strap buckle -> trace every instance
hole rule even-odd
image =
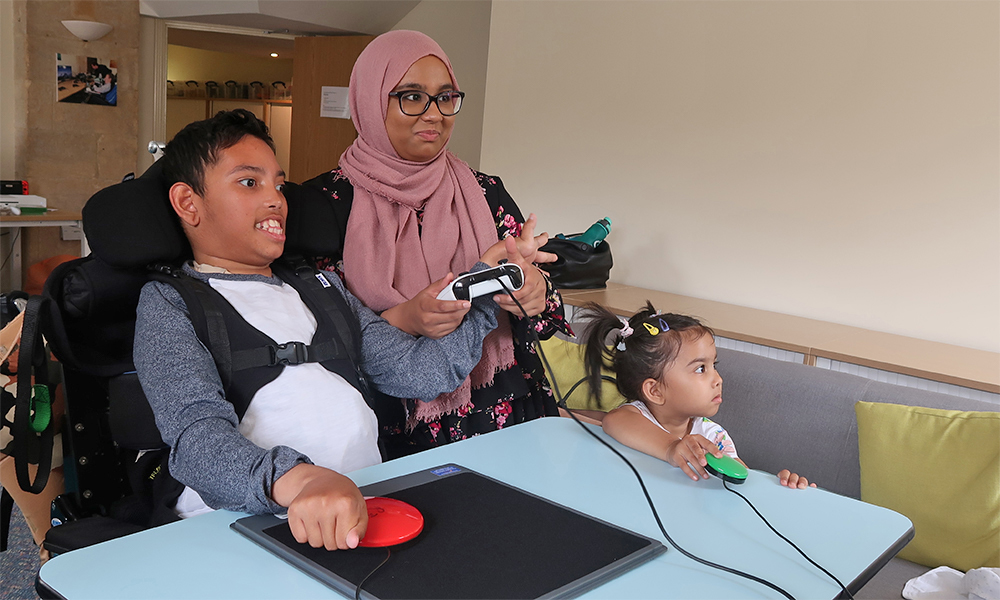
[[[275,347],[273,346],[269,347],[271,351],[271,365],[296,365],[309,362],[309,355],[308,346],[301,342],[288,342]]]

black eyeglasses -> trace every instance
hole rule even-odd
[[[396,97],[399,103],[400,109],[407,116],[420,116],[428,110],[432,101],[435,102],[442,116],[453,116],[459,112],[465,93],[458,91],[446,91],[434,96],[421,91],[413,90],[402,90],[388,93],[389,97]]]

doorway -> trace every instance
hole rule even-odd
[[[165,102],[166,117],[163,141],[171,139],[175,133],[191,122],[207,118],[222,110],[244,108],[253,113],[267,125],[274,140],[278,163],[288,173],[291,143],[292,97],[292,77],[294,54],[294,37],[290,35],[229,27],[180,22],[167,22],[167,56]]]

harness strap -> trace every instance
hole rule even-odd
[[[336,358],[339,354],[339,345],[334,339],[320,344],[308,345],[301,342],[290,342],[274,346],[270,345],[249,350],[236,351],[232,353],[232,370],[236,372],[246,369],[267,366],[271,367],[276,366],[297,365],[307,363],[317,363]]]
[[[321,312],[332,324],[329,339],[310,345],[300,342],[290,342],[283,344],[269,344],[250,349],[233,351],[231,345],[223,309],[220,304],[226,300],[208,285],[187,275],[180,269],[169,267],[158,268],[153,275],[154,279],[170,284],[179,292],[187,306],[196,333],[212,354],[225,390],[230,390],[234,374],[245,370],[263,367],[281,367],[306,363],[321,363],[344,358],[345,353],[357,378],[360,392],[370,407],[374,404],[359,366],[360,348],[360,329],[356,321],[345,318],[352,312],[343,298],[321,272],[317,273],[301,256],[277,261],[271,265],[273,273],[294,288],[320,323],[324,321],[317,312]],[[247,407],[237,406],[237,414],[241,416]]]
[[[326,313],[334,325],[335,336],[340,337],[352,363],[359,364],[360,351],[358,345],[360,338],[360,330],[356,321],[348,322],[344,314],[351,314],[348,306],[339,293],[332,292],[329,288],[333,285],[326,279],[327,275],[312,268],[300,257],[286,258],[291,268],[277,262],[271,267],[280,277],[298,290],[303,296],[307,295],[311,298],[328,298],[333,301],[318,301],[314,304]]]
[[[211,291],[209,287],[193,280],[188,275],[182,275],[179,279],[185,289],[197,299],[195,306],[201,306],[200,317],[204,328],[195,330],[204,332],[209,337],[207,341],[224,387],[228,388],[232,379],[233,368],[231,347],[227,328],[223,315],[215,296]],[[186,304],[191,305],[185,297]]]
[[[361,352],[360,348],[361,332],[357,319],[347,319],[345,315],[354,315],[343,296],[332,289],[333,286],[326,277],[337,276],[317,271],[300,256],[287,256],[272,265],[272,271],[295,288],[311,310],[322,310],[334,325],[332,333],[334,339],[340,339],[354,369],[359,391],[370,408],[374,411],[376,404],[365,377],[360,367],[361,361]]]
[[[162,265],[152,275],[153,279],[170,284],[180,294],[186,305],[194,328],[199,337],[209,350],[217,367],[224,388],[228,389],[232,380],[232,355],[228,332],[222,311],[211,289],[184,273],[181,269]]]
[[[0,552],[7,551],[10,527],[10,523],[14,501],[6,488],[0,488]]]
[[[30,296],[25,310],[18,361],[18,376],[13,433],[13,442],[16,478],[22,490],[35,494],[41,493],[46,486],[51,468],[53,446],[54,424],[50,421],[41,433],[36,433],[32,426],[32,393],[34,384],[48,385],[47,359],[45,355],[44,343],[38,344],[42,339],[40,329],[40,314],[45,297],[37,296]],[[29,445],[32,441],[38,444],[38,466],[34,481],[30,477],[28,467]]]

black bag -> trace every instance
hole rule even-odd
[[[538,250],[555,254],[559,257],[556,262],[541,264],[540,267],[548,273],[553,284],[557,289],[583,289],[604,288],[609,278],[613,262],[610,246],[606,241],[602,241],[596,248],[587,243],[568,239],[552,238]]]

